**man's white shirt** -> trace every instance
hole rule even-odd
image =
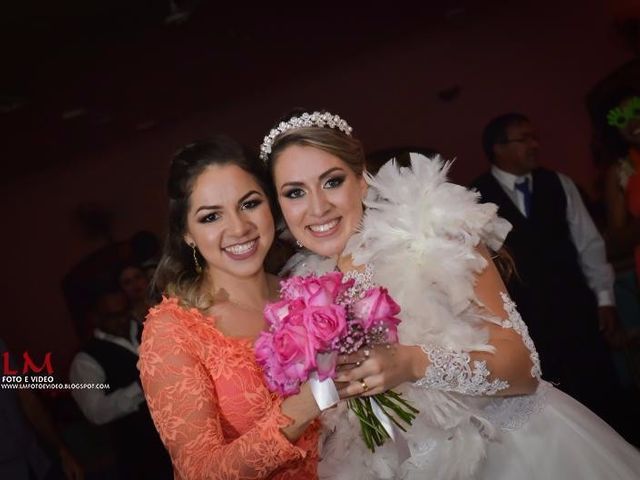
[[[566,216],[573,242],[578,252],[580,264],[589,285],[596,295],[599,306],[609,306],[615,304],[613,291],[614,273],[612,266],[607,262],[605,244],[592,219],[587,210],[576,186],[570,178],[556,171],[567,200]],[[491,173],[521,213],[526,217],[524,194],[515,188],[515,183],[520,183],[523,179],[528,178],[532,195],[535,188],[532,175],[517,176],[500,169],[493,164]]]

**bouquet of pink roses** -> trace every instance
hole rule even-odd
[[[359,292],[353,279],[345,280],[341,272],[333,272],[320,276],[293,277],[281,283],[281,301],[266,305],[265,316],[270,330],[261,334],[254,345],[258,362],[264,369],[267,384],[271,391],[287,396],[298,393],[301,384],[316,375],[320,382],[335,377],[338,354],[350,354],[362,348],[369,348],[379,344],[397,343],[397,325],[401,322],[396,316],[401,310],[384,288],[375,287]],[[373,451],[393,435],[387,418],[405,432],[402,422],[410,426],[418,411],[401,398],[401,394],[390,390],[381,394],[348,400],[348,406],[359,418],[365,443]]]

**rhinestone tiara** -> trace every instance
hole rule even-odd
[[[290,118],[287,122],[282,122],[274,128],[265,136],[260,148],[260,159],[266,162],[272,150],[272,146],[276,137],[291,129],[309,127],[332,128],[337,129],[351,137],[352,128],[347,122],[337,115],[332,114],[328,112],[316,112],[310,113],[305,113],[299,116]]]

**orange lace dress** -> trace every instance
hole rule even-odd
[[[319,425],[314,421],[294,445],[281,433],[280,428],[289,424],[291,420],[280,412],[281,398],[269,391],[264,383],[262,371],[255,361],[251,339],[226,338],[215,326],[215,320],[196,309],[185,309],[178,305],[178,300],[165,298],[161,304],[150,311],[144,326],[139,360],[140,376],[149,408],[161,438],[171,455],[176,480],[225,479],[317,479]]]

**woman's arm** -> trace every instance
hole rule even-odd
[[[276,401],[255,426],[237,439],[230,441],[224,438],[220,420],[219,406],[214,384],[206,368],[194,354],[186,337],[188,333],[176,325],[175,319],[169,314],[159,314],[146,322],[139,364],[143,386],[149,408],[161,438],[169,452],[175,468],[183,478],[191,480],[204,479],[264,478],[287,462],[304,457],[307,453],[291,443],[300,436],[310,421],[318,415],[317,407],[309,402],[310,393],[305,389],[298,395],[282,402]]]
[[[372,395],[383,392],[405,382],[414,382],[417,387],[433,388],[473,395],[507,395],[528,394],[534,392],[539,380],[533,373],[535,360],[531,357],[535,352],[528,349],[517,328],[508,328],[512,324],[524,325],[518,315],[506,302],[506,288],[485,247],[481,246],[478,251],[488,262],[487,267],[478,275],[475,290],[477,298],[491,315],[503,321],[504,326],[486,322],[489,337],[488,342],[494,349],[494,353],[474,351],[470,352],[451,351],[432,345],[402,345],[378,346],[370,352],[368,358],[364,358],[363,351],[341,358],[340,363],[350,365],[362,363],[354,368],[342,371],[336,380],[352,382],[340,392],[343,397],[365,394]],[[364,392],[362,378],[368,388]]]

